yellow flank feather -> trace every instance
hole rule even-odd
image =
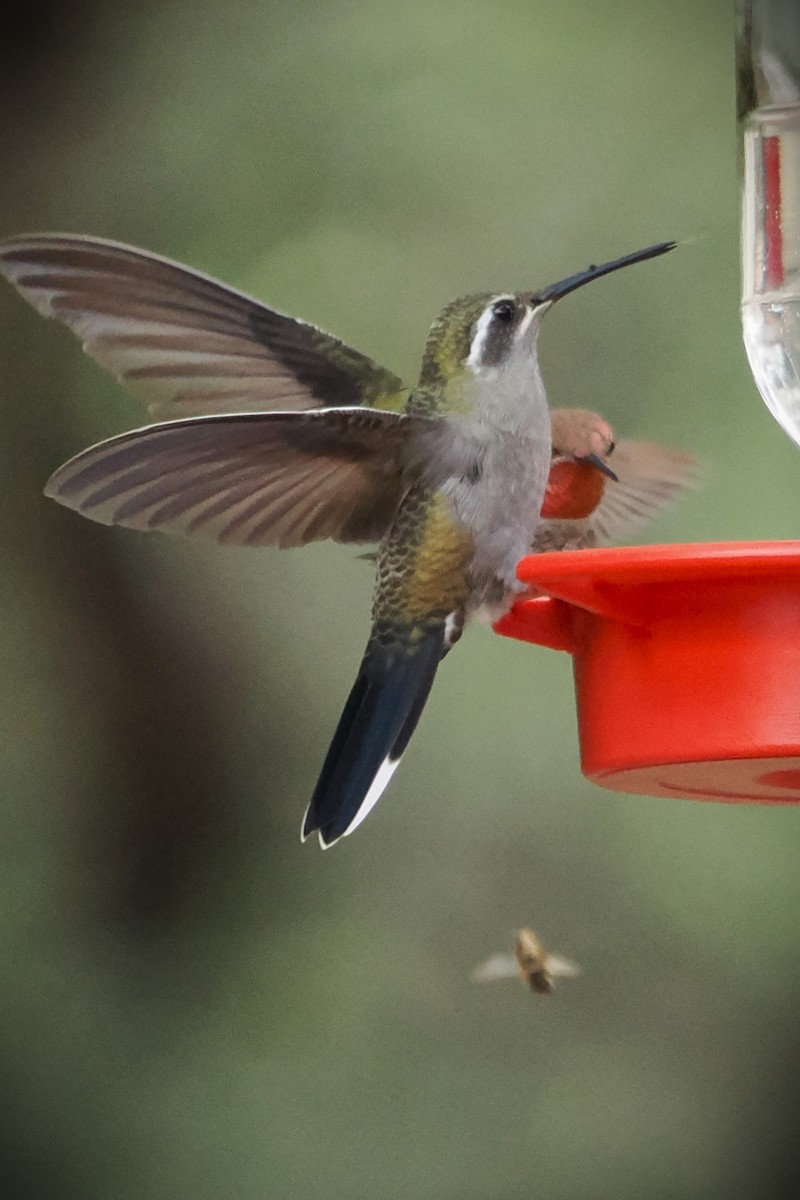
[[[431,499],[421,539],[415,555],[408,591],[409,610],[415,617],[430,613],[445,615],[466,605],[469,592],[466,569],[473,555],[472,536],[454,521],[449,501],[440,493]]]
[[[473,555],[472,536],[454,520],[449,500],[442,494],[416,487],[405,499],[390,535],[379,552],[377,589],[374,611],[375,619],[413,625],[443,619],[452,613],[463,609],[469,596],[468,567]]]

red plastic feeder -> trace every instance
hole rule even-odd
[[[800,803],[800,542],[768,542],[672,545],[550,553],[530,556],[518,563],[518,578],[543,595],[522,599],[494,627],[497,633],[572,653],[574,666],[582,771],[592,781],[611,790],[658,796],[763,803]]]

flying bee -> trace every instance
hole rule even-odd
[[[491,982],[502,979],[518,977],[528,984],[532,991],[542,995],[551,994],[556,978],[575,978],[580,972],[578,965],[558,955],[547,952],[532,929],[523,927],[515,933],[514,955],[499,954],[492,956],[472,973],[471,979],[475,982]]]

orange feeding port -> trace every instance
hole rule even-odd
[[[621,792],[724,801],[800,804],[800,541],[671,545],[549,553],[529,556],[518,563],[518,577],[539,594],[521,599],[494,627],[499,634],[567,651],[573,655],[582,771],[594,783]]]

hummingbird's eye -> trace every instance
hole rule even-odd
[[[513,320],[516,312],[515,306],[513,302],[509,300],[500,300],[493,307],[493,315],[501,322],[507,323]]]

